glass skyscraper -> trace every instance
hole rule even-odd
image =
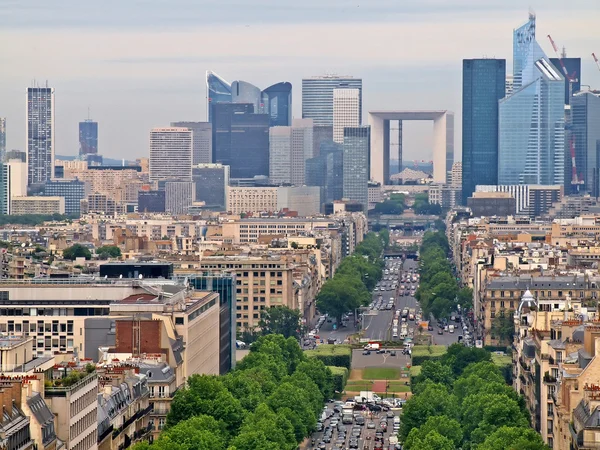
[[[260,89],[252,84],[244,81],[234,81],[231,86],[232,99],[230,100],[234,103],[252,103],[255,113],[264,113],[261,101],[262,94]]]
[[[343,197],[357,202],[363,204],[363,209],[366,213],[368,209],[368,192],[369,170],[370,138],[370,127],[365,126],[361,127],[349,127],[344,129],[343,158]]]
[[[359,90],[359,124],[362,124],[362,79],[354,78],[350,76],[325,75],[308,78],[302,80],[302,118],[312,118],[315,126],[320,126],[324,125],[333,126],[333,93],[335,89],[340,89],[347,88]]]
[[[568,146],[572,145],[575,153],[576,169],[579,179],[583,180],[583,184],[579,185],[581,191],[589,193],[594,197],[600,196],[600,125],[600,95],[589,91],[584,91],[574,95],[571,100],[571,125],[568,137]],[[565,188],[572,183],[572,170],[566,170],[564,174],[568,177],[565,181]],[[568,169],[572,169],[570,163]],[[573,192],[574,188],[569,190]]]
[[[270,126],[290,126],[292,123],[292,85],[288,82],[280,82],[268,87],[262,91],[262,107],[264,108],[264,112],[268,114],[270,118]]]
[[[305,168],[306,172],[305,178],[307,186],[317,186],[321,187],[321,195],[322,203],[330,203],[336,200],[341,200],[343,196],[343,146],[332,141],[324,142],[320,144],[320,153],[314,158],[307,159]]]
[[[496,185],[498,181],[498,101],[505,97],[506,61],[502,59],[465,59],[463,63],[463,98],[462,102],[463,118],[462,183],[462,204],[466,205],[468,197],[472,195],[477,185]]]
[[[580,91],[581,87],[581,58],[561,58],[567,72],[569,76],[573,79],[573,83],[569,82],[568,78],[565,76],[565,104],[569,104],[569,95]],[[550,58],[550,61],[555,67],[564,76],[563,70],[558,58]],[[568,86],[572,84],[572,87]]]
[[[54,89],[47,87],[32,87],[27,89],[27,117],[26,124],[27,146],[28,178],[28,185],[41,185],[50,180],[53,174],[54,157],[55,149],[55,127]]]
[[[231,85],[212,71],[207,71],[206,74],[207,96],[207,113],[208,121],[212,123],[212,105],[219,103],[226,103],[232,101],[232,94]]]
[[[535,77],[534,62],[546,56],[543,51],[535,39],[536,33],[536,19],[535,14],[530,13],[528,22],[513,31],[513,90],[516,90],[532,81]]]
[[[227,191],[229,184],[229,166],[225,166],[220,164],[201,164],[192,168],[192,179],[195,184],[195,200],[205,202],[205,208],[210,210],[223,211],[226,209],[226,201]]]
[[[57,196],[65,198],[65,214],[78,217],[80,216],[80,201],[87,197],[89,189],[87,189],[86,183],[76,179],[70,180],[55,180],[46,182],[43,195],[46,196]]]
[[[6,148],[6,118],[2,117],[0,117],[0,163],[1,163],[5,161]]]
[[[79,123],[79,156],[93,155],[98,154],[98,123],[88,119],[88,120]]]

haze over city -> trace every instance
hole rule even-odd
[[[526,19],[530,6],[538,16],[538,40],[548,55],[554,55],[546,34],[551,34],[560,47],[565,46],[569,56],[581,57],[583,83],[597,85],[600,77],[590,53],[600,51],[597,30],[600,14],[596,0],[578,0],[565,3],[557,0],[451,1],[329,1],[277,2],[270,0],[255,2],[174,0],[169,2],[156,0],[135,3],[114,1],[94,2],[62,1],[56,4],[33,0],[26,3],[6,0],[0,4],[0,40],[13,44],[1,46],[0,115],[7,117],[7,148],[25,150],[25,89],[35,80],[42,85],[47,81],[56,91],[56,154],[76,155],[78,151],[78,122],[88,117],[88,106],[93,119],[99,122],[99,144],[105,157],[134,159],[148,154],[148,130],[179,120],[206,120],[205,70],[212,70],[228,80],[243,79],[262,87],[285,79],[293,84],[293,116],[301,117],[301,78],[326,73],[348,74],[364,79],[363,113],[373,109],[449,109],[456,113],[456,157],[460,159],[461,67],[462,58],[493,57],[507,59],[510,68],[512,49],[512,30]],[[411,122],[406,128],[404,143],[405,160],[431,158],[431,124]]]

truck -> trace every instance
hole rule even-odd
[[[360,395],[356,396],[355,397],[354,399],[356,403],[364,403],[369,402],[373,403],[382,401],[381,400],[381,398],[376,394],[375,394],[371,391],[360,391]]]
[[[379,350],[380,346],[380,343],[376,342],[371,342],[364,346],[364,350]]]

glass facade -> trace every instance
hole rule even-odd
[[[368,207],[368,192],[369,170],[370,136],[370,127],[367,126],[363,127],[352,127],[344,129],[343,158],[343,198],[355,201],[363,205],[363,209],[366,214]]]
[[[529,14],[529,21],[513,31],[513,89],[516,90],[531,81],[531,76],[528,77],[527,75],[532,67],[533,62],[545,55],[535,40],[536,32],[536,19],[535,14]],[[524,77],[529,79],[526,82]]]
[[[262,105],[263,111],[269,115],[270,119],[270,127],[279,126],[290,126],[292,123],[292,85],[288,82],[281,82],[270,86],[262,91]]]
[[[91,155],[98,154],[98,123],[91,120],[87,120],[79,123],[79,154],[80,156],[93,154]]]
[[[565,137],[564,132],[564,80],[549,62],[543,58],[535,62],[534,66],[537,73],[537,78],[501,101],[499,105],[499,139],[498,184],[564,184]]]
[[[258,113],[264,113],[262,106],[262,94],[260,89],[250,83],[243,81],[234,81],[231,86],[232,97],[231,101],[234,103],[249,103],[253,105],[253,110]]]
[[[332,141],[321,143],[320,152],[317,157],[307,159],[305,171],[306,186],[317,186],[321,187],[321,195],[322,203],[330,203],[336,200],[341,200],[343,196],[343,146]]]
[[[208,121],[212,123],[212,105],[219,103],[232,101],[232,94],[231,85],[226,81],[213,72],[207,70],[206,75],[207,97],[207,113]]]
[[[44,196],[57,196],[65,198],[65,214],[80,217],[80,201],[87,197],[86,183],[76,179],[74,180],[55,180],[46,182],[44,189]]]
[[[462,106],[463,114],[462,185],[462,204],[466,205],[468,197],[472,195],[477,185],[496,185],[498,181],[498,101],[505,97],[506,60],[497,59],[472,59],[463,61],[463,93]]]
[[[212,126],[210,122],[194,122],[185,121],[181,122],[172,122],[170,127],[185,127],[193,131],[192,140],[192,163],[193,165],[210,163],[212,156]]]
[[[6,118],[2,117],[0,117],[0,163],[5,161],[6,147]]]
[[[562,61],[566,69],[569,76],[573,79],[573,83],[570,83],[567,77],[565,77],[565,104],[570,104],[570,93],[573,94],[581,90],[581,58],[562,58]],[[550,61],[560,73],[564,76],[564,72],[558,58],[550,58]],[[572,88],[570,88],[569,84],[572,84]]]
[[[10,165],[0,162],[0,214],[6,215],[10,214],[10,200],[11,196],[10,189]]]
[[[205,164],[192,168],[192,178],[195,184],[195,201],[204,201],[207,209],[218,211],[225,211],[227,198],[226,200],[227,187],[229,184],[229,167],[219,164]]]
[[[348,76],[321,76],[304,79],[302,81],[302,118],[312,118],[315,126],[320,126],[324,125],[333,126],[333,93],[334,89],[350,88],[359,90],[359,124],[362,123],[362,79],[355,78]]]
[[[54,89],[46,87],[34,87],[27,89],[27,118],[26,123],[28,174],[28,185],[41,185],[52,178],[54,159],[54,114]]]
[[[142,213],[157,212],[165,212],[166,194],[164,190],[158,190],[156,191],[140,191],[138,194],[138,212]]]
[[[243,103],[218,103],[213,105],[213,161],[221,164],[230,166],[230,177],[235,178],[252,178],[260,175],[269,176],[269,116],[265,114],[254,114],[253,104]]]
[[[584,91],[573,96],[571,104],[571,127],[567,138],[570,153],[570,144],[574,147],[577,174],[579,179],[583,180],[583,184],[579,186],[580,192],[584,191],[589,193],[594,197],[600,196],[600,182],[599,178],[600,160],[600,95]],[[569,152],[568,163],[568,170],[564,173],[569,176],[565,181],[565,191],[574,192],[574,186],[570,186],[572,179],[572,166]]]

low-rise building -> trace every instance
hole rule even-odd
[[[12,197],[11,202],[11,215],[37,214],[47,215],[58,214],[65,214],[65,198],[56,196],[31,196],[29,197]]]

